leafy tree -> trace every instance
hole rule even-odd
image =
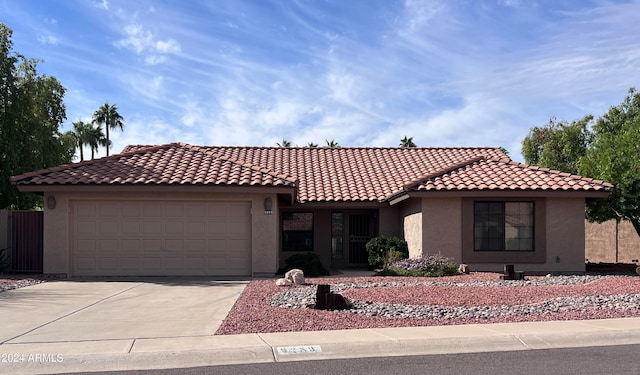
[[[619,105],[610,108],[608,112],[599,118],[593,127],[594,142],[580,161],[580,174],[613,183],[616,187],[613,193],[605,200],[593,200],[587,202],[587,218],[593,221],[602,222],[610,219],[627,220],[632,223],[636,231],[640,236],[640,93],[631,87],[625,100]]]
[[[402,138],[400,142],[399,147],[404,148],[412,148],[417,147],[415,143],[413,141],[413,137],[410,137],[404,136],[404,138]]]
[[[339,143],[332,139],[331,141],[327,140],[326,141],[327,147],[332,148],[338,148],[340,147]]]
[[[557,123],[553,117],[547,127],[534,127],[523,142],[523,155],[527,163],[560,170],[606,181],[615,184],[615,191],[606,199],[587,200],[586,213],[587,220],[601,222],[612,219],[630,221],[640,237],[640,156],[640,94],[632,87],[622,104],[613,107],[593,123],[593,117],[589,115],[570,124],[565,122]]]
[[[579,120],[568,123],[565,121],[557,122],[555,118],[551,118],[548,124],[543,127],[533,127],[522,143],[522,152],[527,164],[537,165],[562,171],[577,174],[578,170],[579,159],[584,156],[592,141],[592,136],[589,127],[593,120],[593,116],[588,115]]]
[[[278,147],[282,147],[287,148],[291,147],[291,144],[289,140],[283,139],[282,142],[278,143],[277,144]]]
[[[117,105],[113,104],[110,105],[107,101],[94,112],[93,119],[93,124],[104,125],[106,130],[106,155],[109,156],[109,150],[111,143],[109,133],[109,129],[118,129],[123,130],[124,122],[124,118],[118,113]]]
[[[65,89],[56,78],[38,74],[37,65],[40,61],[36,59],[30,59],[13,51],[12,30],[0,22],[0,208],[30,209],[41,204],[41,198],[32,194],[21,193],[10,183],[10,176],[71,162],[74,150],[74,144],[67,134],[60,134],[59,129],[66,116],[66,111],[63,101]]]

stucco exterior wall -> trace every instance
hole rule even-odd
[[[585,247],[584,204],[584,198],[545,198],[544,228],[545,232],[546,252],[546,263],[516,263],[515,268],[526,272],[537,273],[579,273],[585,271],[584,252]],[[502,272],[505,263],[477,263],[471,265],[471,270]]]
[[[323,264],[328,270],[331,266],[331,214],[331,210],[316,210],[314,214],[314,250],[320,257]]]
[[[585,220],[585,256],[589,262],[596,263],[632,263],[640,261],[640,239],[632,224],[626,221],[621,221],[616,231],[616,221],[612,220],[602,223],[591,223]]]
[[[423,243],[423,214],[422,199],[417,198],[413,198],[402,202],[400,213],[402,216],[402,229],[404,238],[407,243],[409,250],[409,256],[412,258],[420,257],[422,255]]]
[[[462,202],[461,198],[450,197],[452,198],[422,198],[422,217],[423,255],[429,255],[440,254],[446,257],[452,258],[455,262],[460,263],[462,259]]]
[[[401,224],[399,208],[396,206],[384,206],[379,209],[379,235],[402,237],[402,233],[400,228]]]
[[[70,213],[69,194],[55,193],[56,205],[55,209],[44,208],[43,219],[43,273],[48,274],[65,274],[71,276],[70,267],[70,252],[71,246],[69,237],[70,233]],[[44,201],[47,201],[49,194],[45,194]]]
[[[278,266],[278,251],[279,245],[278,241],[279,225],[280,220],[278,202],[276,195],[260,195],[251,195],[252,206],[251,210],[252,220],[252,238],[251,242],[252,248],[252,274],[255,276],[273,276],[277,270]],[[271,198],[273,205],[272,215],[265,215],[263,202],[267,198]],[[230,200],[237,200],[244,196],[225,195],[223,199]],[[218,196],[214,199],[221,199]]]
[[[546,270],[551,271],[574,272],[572,271],[585,272],[585,228],[584,224],[585,206],[583,198],[564,199],[556,198],[547,198],[547,259]]]
[[[62,274],[71,275],[71,245],[70,241],[71,205],[71,200],[201,200],[224,201],[251,201],[251,235],[252,257],[252,275],[273,275],[277,269],[278,259],[278,227],[279,219],[278,215],[277,198],[275,194],[231,194],[209,193],[133,193],[119,192],[113,193],[103,192],[99,193],[81,192],[71,193],[55,192],[56,208],[52,209],[44,208],[44,238],[43,273]],[[271,197],[274,206],[272,215],[265,215],[263,203],[266,197]],[[45,202],[49,195],[45,193]]]

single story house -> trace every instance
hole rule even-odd
[[[255,276],[273,275],[287,257],[299,252],[316,252],[327,268],[364,267],[367,261],[365,243],[378,234],[406,238],[412,257],[438,253],[470,266],[472,270],[501,271],[504,264],[515,264],[517,269],[532,272],[579,272],[585,270],[585,199],[605,197],[614,189],[610,183],[514,162],[499,148],[417,148],[203,147],[180,143],[160,145],[134,145],[108,157],[55,167],[15,176],[11,180],[21,191],[44,194],[44,272],[80,276],[161,275],[232,275]]]

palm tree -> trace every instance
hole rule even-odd
[[[280,147],[288,148],[291,147],[291,143],[288,140],[284,139],[283,139],[281,143],[277,143],[277,146]]]
[[[80,161],[83,161],[84,159],[83,149],[85,145],[88,145],[89,133],[92,125],[81,120],[77,121],[72,123],[73,128],[72,133],[76,141],[76,145],[80,152]]]
[[[332,141],[326,140],[327,147],[332,148],[339,148],[340,146],[334,139],[330,140]]]
[[[309,147],[314,148],[318,147],[318,145],[312,142],[309,142],[306,147]]]
[[[408,148],[417,147],[415,143],[413,141],[413,137],[408,137],[406,136],[402,139],[401,139],[399,147],[404,148]]]
[[[94,159],[95,154],[100,146],[105,147],[108,149],[107,144],[107,140],[104,132],[102,131],[102,127],[99,125],[90,124],[90,128],[88,129],[86,142],[90,146],[91,152],[91,159]]]
[[[119,128],[123,130],[124,123],[124,119],[118,112],[116,104],[111,105],[107,102],[101,106],[95,112],[93,116],[93,122],[99,125],[105,125],[106,133],[106,155],[109,156],[109,149],[111,145],[109,134],[109,130]]]

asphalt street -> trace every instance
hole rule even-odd
[[[454,375],[468,374],[481,375],[510,375],[527,374],[564,375],[588,375],[592,374],[623,375],[640,373],[640,345],[619,345],[615,346],[585,347],[576,348],[457,354],[429,355],[398,357],[383,357],[329,360],[216,366],[159,370],[118,372],[102,372],[93,374],[113,375],[130,374],[157,374],[162,375],[175,374],[198,375],[202,374],[231,375],[251,375],[258,374],[265,375],[332,374],[403,375],[423,374]]]

